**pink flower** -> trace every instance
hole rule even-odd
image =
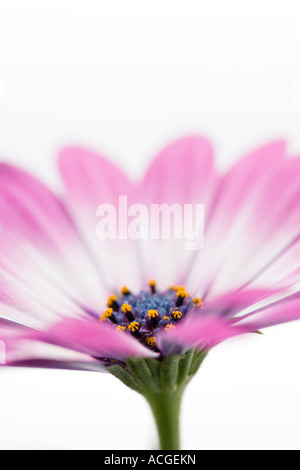
[[[0,338],[6,342],[7,365],[47,367],[86,370],[105,370],[113,364],[134,375],[126,366],[128,358],[161,358],[195,349],[205,351],[231,337],[300,318],[299,269],[300,239],[300,158],[287,158],[284,142],[274,142],[249,154],[223,175],[215,169],[212,146],[204,139],[194,136],[182,139],[165,148],[152,163],[142,182],[132,184],[123,172],[101,156],[79,148],[66,148],[59,156],[59,167],[66,190],[66,198],[59,198],[32,176],[8,164],[0,165]],[[134,239],[99,240],[96,235],[97,218],[96,211],[100,203],[112,204],[120,217],[119,205],[120,196],[127,196],[128,204],[143,203],[147,208],[152,204],[205,204],[205,241],[203,250],[187,252],[184,240]]]

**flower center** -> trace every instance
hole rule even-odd
[[[121,332],[128,331],[134,336],[143,344],[153,350],[158,350],[156,344],[156,336],[159,331],[164,329],[168,332],[176,327],[176,323],[184,318],[188,312],[195,308],[199,308],[202,304],[202,300],[198,298],[193,299],[183,286],[171,287],[164,291],[157,290],[156,281],[152,280],[149,283],[149,290],[142,290],[138,295],[134,294],[124,285],[119,296],[115,295],[111,295],[107,301],[107,308],[101,316],[99,321],[111,323]]]

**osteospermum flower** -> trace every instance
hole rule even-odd
[[[64,197],[59,198],[32,176],[8,164],[0,165],[0,338],[6,342],[7,365],[69,369],[110,372],[128,386],[145,396],[153,411],[159,432],[161,448],[179,448],[179,413],[181,397],[187,384],[196,372],[210,349],[228,338],[300,318],[299,282],[300,278],[299,256],[300,250],[300,158],[287,158],[284,142],[272,143],[248,155],[223,175],[215,170],[211,145],[201,137],[188,137],[172,144],[162,151],[149,168],[142,182],[132,184],[122,172],[107,160],[91,152],[77,148],[67,148],[59,155],[59,167],[66,190]],[[143,203],[147,208],[152,204],[205,204],[205,242],[202,250],[187,251],[184,240],[155,237],[151,239],[126,239],[126,228],[119,205],[119,197],[127,196],[128,204]],[[96,237],[97,208],[101,203],[112,204],[115,208],[120,230],[116,239],[100,239]]]

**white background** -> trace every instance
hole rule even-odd
[[[253,0],[244,3],[239,0],[153,0],[149,1],[135,0],[54,0],[48,1],[0,0],[0,158],[20,165],[32,171],[55,188],[60,189],[54,161],[57,151],[66,144],[79,144],[103,151],[132,175],[140,175],[157,150],[172,138],[191,132],[201,133],[214,141],[219,166],[227,166],[249,149],[273,138],[288,138],[290,153],[300,152],[300,1]],[[186,393],[183,408],[183,447],[188,449],[209,448],[300,448],[300,340],[300,323],[295,323],[267,330],[264,337],[258,336],[228,342],[212,352]],[[153,448],[155,444],[152,418],[142,398],[108,375],[84,373],[2,369],[0,376],[0,448],[91,448],[116,449]]]

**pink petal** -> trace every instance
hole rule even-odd
[[[0,341],[4,342],[5,346],[5,354],[2,352],[5,357],[5,366],[37,367],[76,370],[82,370],[101,371],[105,370],[103,364],[99,361],[89,356],[53,345],[24,339],[20,336],[25,336],[31,330],[21,326],[0,320]]]
[[[125,230],[125,238],[126,238],[126,222],[119,221],[119,197],[126,196],[128,205],[136,201],[134,185],[130,183],[124,174],[115,166],[104,158],[87,150],[71,147],[63,150],[59,156],[59,166],[67,191],[67,198],[69,206],[81,234],[91,251],[110,287],[121,288],[125,282],[133,289],[139,289],[141,285],[141,272],[139,266],[137,248],[136,244],[130,239],[120,239],[119,230]],[[115,239],[108,239],[102,240],[97,238],[96,233],[97,226],[101,219],[97,214],[97,208],[102,204],[110,204],[115,208],[118,223]]]
[[[211,144],[205,139],[199,136],[191,136],[183,138],[172,143],[162,150],[150,166],[143,181],[144,199],[152,203],[164,203],[171,204],[175,202],[187,203],[207,200],[207,196],[211,190],[210,186],[214,181],[214,169],[213,150]]]
[[[111,326],[103,324],[93,320],[87,321],[83,321],[75,319],[67,319],[56,324],[47,331],[35,331],[33,330],[25,334],[23,338],[49,343],[99,358],[124,358],[133,356],[150,357],[156,357],[158,354],[145,347],[128,333],[121,332]]]
[[[209,349],[218,344],[232,337],[247,333],[251,331],[251,329],[245,326],[233,326],[225,319],[217,315],[202,313],[201,311],[188,317],[177,326],[174,330],[160,332],[157,338],[157,344],[164,354],[168,354],[176,352],[178,347],[182,353],[190,348],[196,347],[204,350]]]
[[[280,285],[284,285],[286,287],[292,287],[298,284],[300,284],[300,266],[298,266],[298,267],[292,270],[281,279],[280,284]]]
[[[205,306],[205,311],[211,311],[215,313],[219,313],[228,317],[233,317],[237,313],[251,306],[260,301],[265,300],[281,291],[281,288],[275,289],[268,289],[259,288],[255,289],[243,289],[227,293],[214,298],[207,302]]]
[[[107,293],[90,258],[81,242],[70,218],[60,201],[42,184],[30,175],[12,166],[5,164],[0,164],[0,247],[1,251],[0,268],[0,300],[9,299],[18,299],[18,305],[35,304],[37,308],[32,308],[32,316],[39,311],[41,315],[47,309],[64,314],[81,311],[79,304],[101,311]]]
[[[165,148],[152,163],[146,174],[140,189],[140,201],[148,206],[149,213],[152,204],[167,204],[171,206],[178,203],[183,210],[185,204],[205,204],[205,214],[209,213],[212,199],[218,178],[214,170],[213,149],[209,142],[199,136],[189,136],[174,142]],[[158,240],[153,239],[142,243],[142,251],[148,277],[156,279],[160,287],[164,288],[171,284],[179,284],[184,282],[185,274],[198,252],[187,250],[187,240],[183,239],[175,240],[171,231],[171,239],[163,240],[160,236]]]
[[[35,327],[41,327],[58,319],[62,314],[66,314],[66,310],[60,310],[56,311],[52,308],[55,306],[55,300],[50,301],[48,305],[43,301],[45,300],[42,295],[34,295],[34,292],[26,287],[21,281],[4,270],[0,268],[0,317],[4,317],[19,323],[21,323]],[[73,305],[73,314],[80,312],[80,308]],[[48,294],[48,291],[45,295],[45,298]]]
[[[263,308],[255,312],[253,312],[240,319],[237,324],[247,328],[250,328],[255,331],[267,327],[300,319],[300,300],[299,295],[291,297],[291,300],[284,300],[280,301],[268,306],[267,308]]]
[[[11,367],[36,368],[62,370],[80,371],[93,372],[107,372],[105,365],[100,361],[89,359],[91,360],[77,359],[69,359],[67,358],[63,360],[34,358],[32,359],[8,361],[6,366]],[[45,346],[43,343],[43,348]]]
[[[286,248],[265,267],[251,282],[251,287],[262,285],[272,285],[282,287],[291,287],[300,282],[300,274],[299,270],[300,260],[300,235],[295,238],[293,242],[288,244]]]
[[[285,146],[284,142],[276,142],[258,150],[240,161],[225,175],[220,185],[211,218],[206,225],[206,243],[199,262],[195,266],[190,276],[191,287],[198,285],[202,291],[210,291],[210,296],[241,286],[255,275],[277,255],[296,235],[299,230],[296,220],[299,220],[299,197],[298,193],[300,174],[299,169],[300,160],[284,158]]]

